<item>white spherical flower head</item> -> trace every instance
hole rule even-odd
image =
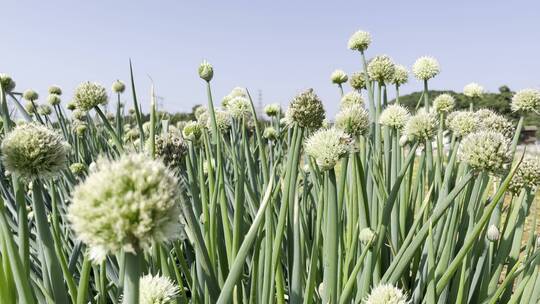
[[[120,94],[124,92],[126,87],[124,83],[125,82],[119,81],[121,80],[117,80],[115,81],[114,81],[111,88],[114,93]]]
[[[365,304],[408,304],[409,302],[405,293],[400,289],[390,284],[383,284],[374,288],[369,295],[365,300]]]
[[[312,134],[305,142],[305,150],[308,155],[314,158],[321,170],[328,170],[333,169],[339,160],[341,158],[348,154],[352,149],[353,143],[353,139],[346,133],[340,130],[333,128],[328,129],[321,129]]]
[[[365,73],[366,72],[357,72],[352,74],[349,80],[349,83],[353,89],[357,90],[366,89],[366,83],[367,77]]]
[[[50,94],[47,98],[47,102],[51,105],[53,106],[58,105],[61,103],[61,99],[60,95],[54,94]]]
[[[530,158],[524,159],[518,168],[511,181],[509,189],[515,194],[519,194],[522,189],[531,190],[535,191],[540,185],[540,158],[536,157],[537,158]]]
[[[457,111],[449,118],[447,123],[450,130],[455,136],[461,138],[469,134],[478,130],[479,126],[479,121],[478,117],[474,112],[466,111]]]
[[[15,88],[16,84],[14,80],[10,76],[6,74],[0,73],[0,85],[5,92],[10,92]]]
[[[231,114],[227,111],[222,110],[220,109],[216,109],[215,111],[215,115],[216,123],[218,130],[218,132],[225,133],[229,130],[232,124],[232,118]],[[208,117],[206,121],[206,126],[208,130],[213,131],[212,128],[212,124],[211,119],[208,115],[207,117]]]
[[[416,78],[420,80],[428,80],[433,78],[440,73],[440,67],[438,62],[434,57],[424,56],[417,59],[412,68],[413,73]]]
[[[359,239],[363,245],[367,245],[370,241],[373,241],[375,237],[375,232],[374,234],[373,230],[368,227],[367,227],[360,230]]]
[[[343,96],[340,103],[340,108],[345,108],[349,107],[353,105],[359,105],[363,107],[364,103],[364,100],[362,96],[356,91],[352,91],[343,95]]]
[[[455,105],[455,101],[454,97],[449,94],[445,93],[436,97],[433,102],[434,111],[440,114],[446,114],[450,112],[454,109]]]
[[[511,109],[516,112],[521,112],[525,113],[530,112],[539,113],[540,109],[540,91],[535,89],[525,89],[517,92],[513,97],[511,103]]]
[[[392,104],[387,107],[381,114],[379,118],[379,124],[392,128],[400,130],[404,127],[411,116],[408,110],[402,106],[397,104]]]
[[[503,116],[496,113],[488,109],[481,109],[476,112],[477,116],[479,120],[479,125],[481,130],[486,130],[486,131],[490,130],[498,132],[509,138],[513,137],[515,130],[513,124],[507,119]]]
[[[425,141],[432,140],[436,133],[437,125],[437,121],[436,116],[430,113],[424,111],[420,111],[417,113],[408,120],[404,128],[404,134],[410,139],[416,139],[421,141]]]
[[[69,208],[68,215],[78,239],[89,246],[92,260],[102,261],[108,253],[116,253],[122,249],[127,252],[136,252],[141,249],[147,249],[155,242],[164,242],[178,238],[181,230],[179,201],[180,197],[179,181],[171,171],[159,160],[154,160],[143,154],[126,154],[115,160],[100,159],[96,164],[95,169],[91,170],[85,181],[74,188],[72,202]]]
[[[62,95],[62,89],[60,87],[56,85],[53,85],[48,88],[48,93],[51,94]]]
[[[493,224],[489,226],[486,233],[486,237],[490,242],[494,242],[498,240],[500,236],[500,234],[499,229]]]
[[[66,168],[69,149],[69,144],[56,132],[42,125],[31,123],[24,123],[26,124],[17,125],[4,139],[1,146],[3,163],[6,169],[28,180],[32,180],[38,178],[45,179],[55,177],[60,174],[62,169]]]
[[[335,128],[342,130],[353,137],[362,135],[366,133],[369,127],[369,114],[360,104],[354,104],[344,108],[336,115],[335,122]]]
[[[348,42],[348,47],[349,49],[358,51],[362,52],[366,50],[369,46],[371,42],[371,36],[369,32],[363,31],[356,31],[350,38]]]
[[[246,98],[242,96],[236,96],[231,99],[227,107],[228,112],[229,111],[233,118],[240,120],[243,119],[249,119],[251,116],[251,106],[250,101]]]
[[[194,111],[194,115],[197,120],[200,120],[201,115],[205,114],[209,110],[204,106],[197,106]]]
[[[198,142],[200,139],[202,135],[203,127],[199,122],[195,121],[190,121],[185,124],[185,125],[182,130],[182,134],[185,139],[194,142]]]
[[[108,96],[105,88],[101,85],[97,83],[89,82],[82,82],[76,89],[74,95],[74,100],[78,108],[85,111],[88,111],[97,106],[107,104],[108,100]]]
[[[24,91],[23,95],[23,99],[27,100],[28,101],[33,101],[37,100],[39,96],[37,92],[29,89],[29,90]]]
[[[332,73],[330,78],[332,82],[332,83],[340,85],[348,81],[348,77],[346,73],[342,70],[338,69]]]
[[[407,68],[401,65],[396,65],[395,68],[395,72],[393,77],[391,81],[391,83],[397,86],[400,86],[408,82],[408,76],[409,72],[408,72]]]
[[[511,152],[509,148],[510,144],[510,140],[500,133],[492,131],[479,131],[468,135],[461,141],[461,142],[458,152],[458,156],[460,160],[466,163],[474,170],[478,172],[500,173],[511,160]]]
[[[44,105],[39,105],[37,110],[38,114],[45,116],[53,114],[52,113],[52,109],[49,105],[43,104]]]
[[[463,94],[468,97],[473,98],[481,98],[485,92],[484,88],[480,85],[476,83],[472,82],[474,83],[470,83],[464,86],[463,90]]]
[[[386,55],[380,55],[375,57],[368,63],[367,70],[368,76],[372,79],[382,84],[389,83],[393,79],[395,71],[395,65],[390,57]]]
[[[139,304],[171,304],[175,303],[180,291],[179,286],[174,283],[170,278],[164,276],[147,274],[141,278],[139,283],[140,287],[139,291],[140,295]]]
[[[198,73],[201,79],[205,80],[205,81],[209,82],[212,80],[214,72],[213,70],[213,66],[208,62],[205,59],[200,65],[198,69]]]
[[[294,97],[287,110],[286,116],[288,124],[297,123],[301,127],[312,129],[317,129],[321,127],[324,119],[325,119],[325,113],[322,102],[319,98],[313,91],[313,89],[309,89]]]
[[[277,103],[273,103],[275,104],[270,104],[265,106],[264,109],[265,114],[270,117],[276,117],[281,111],[280,105]]]
[[[278,132],[272,127],[266,127],[263,133],[263,137],[268,140],[276,140],[278,136]]]

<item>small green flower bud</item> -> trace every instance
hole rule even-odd
[[[492,225],[489,226],[486,235],[487,239],[491,242],[494,242],[498,240],[500,235],[499,230],[496,226],[492,224]]]
[[[117,80],[113,82],[112,87],[112,91],[115,93],[120,94],[124,92],[125,90],[125,85],[122,81],[118,80]]]
[[[199,77],[208,82],[209,82],[212,80],[214,72],[213,69],[212,65],[205,60],[200,65],[198,69]]]

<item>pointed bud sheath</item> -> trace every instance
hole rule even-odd
[[[487,239],[491,242],[494,242],[498,240],[500,236],[500,233],[498,228],[494,225],[490,225],[488,228],[486,235]]]
[[[205,60],[200,65],[198,69],[199,77],[208,82],[209,82],[212,80],[214,72],[213,69],[212,65]]]

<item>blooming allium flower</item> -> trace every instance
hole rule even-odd
[[[525,89],[518,92],[513,96],[511,104],[511,109],[516,112],[519,111],[526,113],[529,112],[533,112],[538,113],[540,110],[540,91],[535,89]]]
[[[175,284],[169,277],[148,274],[140,278],[139,286],[140,286],[139,292],[140,294],[139,304],[173,304],[178,296],[180,291],[179,286]]]
[[[78,238],[89,246],[92,260],[102,261],[108,253],[115,253],[122,249],[127,252],[135,252],[141,249],[147,249],[155,242],[163,242],[179,238],[181,228],[179,200],[180,194],[179,181],[171,171],[159,160],[154,160],[143,154],[126,154],[115,160],[100,159],[91,171],[85,181],[75,187],[73,194],[72,203],[69,207],[68,217]]]
[[[380,55],[375,57],[368,63],[367,70],[368,76],[372,79],[382,84],[388,83],[393,79],[395,71],[395,65],[390,57],[386,55]]]
[[[343,131],[352,136],[358,136],[362,135],[366,133],[369,127],[369,115],[367,111],[359,104],[354,104],[347,107],[342,108],[340,112],[336,115],[335,122],[335,127]]]
[[[431,113],[420,111],[417,113],[408,120],[404,128],[404,134],[410,139],[416,139],[424,141],[430,140],[435,136],[436,132],[437,124],[437,120],[435,116]]]
[[[356,31],[350,38],[348,42],[348,48],[352,50],[356,50],[362,52],[366,50],[369,46],[371,42],[371,36],[369,32],[363,31]]]
[[[340,85],[346,82],[347,82],[348,78],[347,74],[342,70],[338,69],[339,70],[336,70],[332,73],[330,78],[331,78],[332,83]]]
[[[455,105],[455,99],[449,94],[444,93],[436,97],[433,102],[433,107],[435,111],[436,112],[440,114],[443,113],[448,113],[453,110],[453,109]]]
[[[82,82],[76,89],[74,95],[74,100],[76,103],[78,108],[85,111],[88,111],[97,106],[107,104],[108,100],[108,96],[105,88],[98,83],[86,82]]]
[[[34,123],[24,123],[26,124],[17,125],[4,139],[1,146],[3,163],[7,170],[17,174],[23,178],[30,180],[37,178],[51,178],[59,175],[62,169],[66,168],[69,149],[69,144],[56,132],[42,125]]]
[[[315,159],[321,170],[329,170],[334,168],[338,160],[346,155],[352,150],[353,140],[348,134],[335,128],[328,129],[321,129],[312,134],[305,142],[305,150],[307,154]]]
[[[468,97],[473,98],[481,98],[485,92],[484,88],[478,84],[476,83],[470,83],[465,86],[463,90],[463,94]]]
[[[363,107],[364,103],[364,101],[362,97],[359,93],[355,91],[351,91],[351,92],[344,94],[342,98],[341,99],[340,108],[345,108],[354,105],[359,105]]]
[[[459,159],[468,164],[473,170],[494,173],[500,173],[511,160],[511,152],[509,148],[510,144],[510,140],[500,133],[492,131],[480,131],[467,135],[461,142],[458,152]]]
[[[409,302],[405,293],[400,289],[390,284],[383,284],[374,288],[366,299],[364,300],[365,304],[408,304]]]
[[[379,122],[380,124],[391,128],[400,129],[404,127],[411,116],[408,110],[402,106],[397,104],[392,104],[387,107],[381,114],[379,118]]]
[[[290,123],[297,123],[301,127],[312,129],[320,128],[325,117],[325,113],[322,102],[312,89],[309,89],[297,95],[291,102],[287,111],[286,116]]]
[[[440,67],[438,62],[435,58],[427,56],[419,57],[414,64],[412,69],[413,73],[417,79],[422,80],[428,80],[437,76],[440,72]]]

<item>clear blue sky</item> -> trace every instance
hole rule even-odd
[[[165,108],[173,111],[190,109],[194,104],[206,102],[205,89],[195,70],[204,58],[214,65],[215,75],[213,83],[214,95],[219,100],[235,86],[248,87],[255,96],[260,88],[265,103],[278,102],[285,106],[296,93],[312,86],[323,100],[330,114],[334,114],[338,100],[338,89],[329,82],[329,74],[339,67],[350,73],[361,68],[358,54],[346,49],[349,36],[358,29],[370,31],[374,40],[367,55],[388,54],[397,62],[410,67],[416,58],[422,55],[432,55],[440,61],[442,72],[431,84],[431,88],[460,90],[466,84],[475,80],[493,92],[503,83],[515,89],[540,86],[540,1],[271,1],[102,1],[3,1],[1,7],[2,41],[0,45],[0,71],[12,75],[21,91],[28,88],[36,89],[45,98],[47,85],[58,84],[63,88],[68,100],[77,83],[87,80],[100,82],[108,88],[114,79],[129,80],[128,58],[133,60],[139,98],[148,103],[151,76]],[[419,90],[422,84],[412,79],[403,92]]]

